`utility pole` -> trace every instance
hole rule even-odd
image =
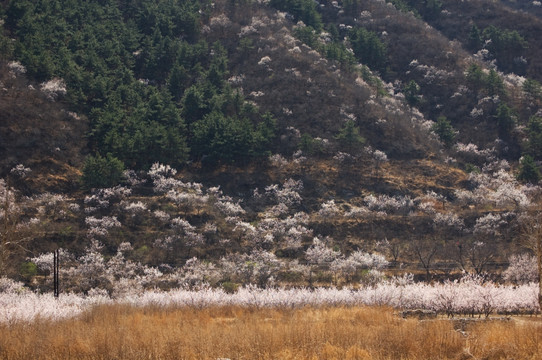
[[[53,273],[54,297],[57,298],[59,297],[59,265],[60,261],[59,254],[59,249],[58,249],[54,251],[54,256]]]

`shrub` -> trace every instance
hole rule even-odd
[[[36,265],[32,262],[28,261],[21,264],[20,269],[20,273],[22,277],[26,280],[29,280],[36,275],[37,275],[38,270]]]

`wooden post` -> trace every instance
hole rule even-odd
[[[539,228],[536,234],[536,251],[537,261],[538,275],[539,289],[538,298],[539,310],[542,314],[542,235],[540,230]],[[537,223],[540,218],[540,212],[538,212],[536,219]],[[540,226],[538,222],[535,226]]]

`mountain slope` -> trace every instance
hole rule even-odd
[[[15,73],[17,63],[3,63],[1,71],[2,96],[0,98],[0,110],[2,117],[0,124],[0,162],[1,176],[5,177],[11,167],[21,163],[29,166],[36,171],[36,176],[29,185],[32,191],[70,191],[78,187],[77,183],[80,176],[80,170],[84,155],[87,151],[85,139],[88,128],[88,122],[67,110],[61,105],[51,102],[44,93],[39,90],[39,85],[30,83]]]
[[[359,254],[383,253],[390,262],[390,272],[406,269],[426,275],[497,270],[518,249],[526,209],[538,203],[540,187],[521,183],[515,178],[526,166],[519,157],[526,154],[540,160],[536,115],[542,98],[533,80],[531,93],[525,90],[526,78],[500,72],[486,51],[472,56],[464,34],[450,32],[454,25],[463,29],[485,9],[485,2],[471,1],[472,13],[464,13],[452,2],[445,2],[436,14],[405,12],[400,3],[348,1],[340,2],[285,1],[149,2],[34,2],[20,0],[3,3],[5,57],[1,68],[3,92],[0,102],[4,116],[0,128],[3,176],[20,192],[13,218],[22,224],[42,226],[28,237],[31,255],[14,250],[10,255],[11,273],[21,275],[20,266],[27,261],[40,265],[40,255],[59,246],[69,252],[73,291],[88,259],[146,266],[130,274],[132,281],[153,266],[162,272],[156,281],[165,287],[188,280],[196,267],[212,285],[253,282],[265,285],[273,279],[292,284],[306,284],[314,270],[323,283],[333,280],[330,269],[340,273],[337,283],[363,279],[365,265],[356,265],[355,277],[346,269]],[[91,189],[78,181],[86,156],[120,160],[129,171],[108,189]],[[525,16],[533,31],[517,28],[530,46],[524,52],[531,59],[539,19]],[[524,17],[496,1],[487,10],[499,20],[506,14]],[[9,170],[21,162],[34,170],[24,178]],[[112,292],[113,281],[104,274],[97,286]],[[478,22],[480,27],[501,26],[488,15]],[[536,74],[536,61],[527,61],[525,74]],[[91,170],[105,178],[108,166]],[[2,181],[3,194],[9,198],[11,189]],[[82,12],[90,13],[87,23],[80,22]],[[40,279],[26,270],[27,281]],[[45,266],[36,274],[47,274]]]

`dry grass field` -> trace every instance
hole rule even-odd
[[[536,359],[542,358],[542,328],[538,318],[515,321],[481,323],[468,327],[464,333],[455,330],[452,322],[445,319],[422,321],[415,319],[403,319],[394,314],[394,309],[369,307],[280,309],[255,309],[235,307],[220,307],[201,309],[188,308],[172,309],[145,308],[141,309],[119,305],[99,307],[78,317],[56,322],[40,320],[30,323],[0,324],[0,359],[10,360],[21,359],[268,359]]]

